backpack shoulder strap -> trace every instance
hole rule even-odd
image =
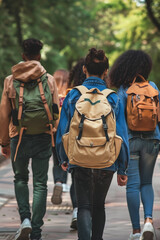
[[[47,72],[45,72],[40,78],[43,83],[44,80],[48,80]]]
[[[74,87],[74,89],[77,89],[81,94],[85,94],[88,89],[88,88],[83,85],[78,86]]]
[[[20,84],[19,93],[19,105],[18,116],[18,120],[21,120],[23,107],[23,99],[24,87],[24,83],[22,83]]]
[[[111,93],[116,93],[114,90],[110,89],[105,89],[101,91],[107,98]]]
[[[53,148],[55,146],[54,142],[53,133],[53,127],[51,121],[52,123],[53,118],[51,113],[47,102],[45,96],[43,88],[43,85],[41,79],[39,79],[41,78],[37,79],[37,81],[39,88],[41,99],[44,105],[44,107],[46,111],[49,121],[49,124],[48,124],[50,128],[50,132],[52,143]]]
[[[142,75],[138,74],[137,74],[133,80],[132,84],[131,85],[135,83],[137,78],[137,77],[141,78],[141,82],[148,82]]]
[[[38,79],[37,81],[39,88],[41,99],[44,105],[45,110],[46,110],[49,121],[52,121],[53,120],[52,115],[48,106],[45,96],[42,83],[41,80],[42,79]]]

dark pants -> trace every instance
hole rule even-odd
[[[95,170],[91,169],[77,167],[73,169],[74,174],[75,186],[76,195],[78,208],[78,214],[77,218],[78,222],[78,240],[102,240],[103,232],[105,224],[105,199],[111,183],[113,176],[113,172],[104,170],[96,169]]]
[[[14,179],[15,192],[18,205],[18,208],[21,220],[22,222],[26,218],[31,219],[32,228],[31,239],[39,239],[41,236],[41,229],[40,229],[43,224],[43,218],[45,214],[46,210],[47,187],[49,160],[51,156],[52,152],[51,143],[51,136],[48,134],[40,134],[38,135],[23,135],[21,143],[19,147],[17,157],[15,162],[13,161],[18,140],[18,136],[11,139],[11,157],[15,181]],[[32,164],[31,164],[33,176],[33,196],[32,213],[32,217],[31,214],[29,200],[29,187],[28,189],[29,172],[28,167],[30,158],[32,158]]]
[[[67,171],[64,171],[61,167],[59,163],[59,162],[56,151],[55,147],[52,148],[53,156],[53,175],[54,183],[58,182],[65,183],[67,182]]]
[[[56,149],[55,147],[52,148],[53,156],[53,171],[52,169],[53,175],[54,183],[59,182],[63,183],[67,183],[67,171],[63,171],[59,162],[57,154]],[[54,140],[56,143],[56,132],[54,135]]]
[[[71,177],[72,181],[70,189],[70,195],[73,208],[73,209],[76,208],[77,208],[77,203],[75,189],[74,175],[74,171],[71,171]]]
[[[67,173],[68,175],[67,171],[64,171],[59,163],[58,156],[57,158],[56,148],[54,147],[52,148],[53,156],[53,162],[54,160],[53,169],[53,175],[54,183],[58,182],[65,183],[67,182]],[[74,184],[73,171],[71,174],[72,181],[70,189],[70,195],[72,203],[73,208],[76,208],[77,206],[76,197],[75,195]]]

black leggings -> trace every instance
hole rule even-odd
[[[103,232],[105,224],[105,209],[104,207],[105,203],[105,199],[111,183],[113,176],[113,172],[111,171],[96,169],[95,170],[91,169],[77,167],[73,169],[74,175],[76,195],[77,199],[78,211],[78,234],[79,240],[102,240]],[[92,236],[89,235],[92,231]]]

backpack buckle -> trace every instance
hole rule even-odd
[[[94,143],[93,145],[93,142],[90,142],[90,147],[93,147]]]
[[[80,140],[82,136],[83,124],[85,119],[85,115],[83,113],[81,119],[79,126],[79,130],[80,128],[79,134],[77,139]]]
[[[103,114],[101,117],[102,119],[102,123],[105,134],[107,142],[108,140],[109,142],[109,138],[107,130],[108,128],[105,117]]]
[[[83,122],[80,122],[79,126],[80,130],[83,126]]]
[[[103,126],[104,130],[107,130],[108,128],[107,124],[105,123],[103,123]]]
[[[153,120],[157,119],[156,118],[156,114],[153,114],[152,117]]]
[[[136,97],[136,101],[140,101],[140,97],[137,93]]]

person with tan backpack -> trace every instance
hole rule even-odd
[[[83,71],[87,77],[81,86],[77,86],[70,91],[66,97],[63,103],[59,125],[57,130],[56,147],[60,162],[64,170],[68,169],[73,172],[76,194],[78,210],[77,220],[78,228],[78,240],[93,240],[102,239],[105,222],[105,210],[104,206],[106,196],[112,180],[114,172],[118,173],[117,177],[118,185],[122,186],[126,185],[127,181],[126,170],[129,158],[129,152],[127,128],[122,104],[115,92],[107,88],[104,78],[108,71],[109,65],[108,60],[103,50],[98,50],[92,47],[87,55],[84,62]]]
[[[154,240],[154,234],[152,214],[154,199],[154,194],[152,184],[152,178],[155,164],[159,150],[160,130],[158,124],[160,119],[159,114],[159,105],[160,93],[155,83],[147,80],[152,68],[152,61],[149,55],[140,50],[129,50],[124,53],[116,60],[111,69],[109,75],[109,80],[112,87],[116,87],[118,90],[117,94],[123,102],[126,115],[126,121],[128,126],[128,130],[130,151],[130,161],[127,173],[128,177],[127,188],[127,203],[133,230],[128,239],[131,240]],[[139,208],[140,210],[140,198],[141,196],[144,212],[144,227],[141,233]]]

